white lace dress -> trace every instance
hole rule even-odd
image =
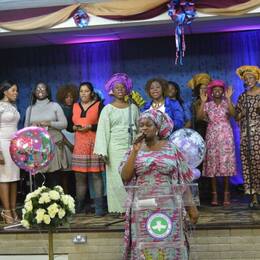
[[[0,182],[11,182],[18,181],[20,178],[20,171],[18,167],[16,165],[11,158],[9,151],[10,141],[13,133],[14,134],[17,130],[17,125],[20,118],[20,114],[14,106],[8,102],[6,102],[0,101],[0,151],[2,151],[5,163],[4,165],[0,165]]]

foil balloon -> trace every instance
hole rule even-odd
[[[89,21],[89,17],[85,11],[83,9],[79,8],[75,13],[73,16],[74,21],[77,26],[81,28],[84,28],[88,26]]]
[[[49,134],[45,128],[35,127],[28,127],[20,130],[16,132],[13,136],[11,140],[10,147],[10,154],[12,159],[16,164],[20,168],[31,173],[31,174],[35,174],[42,169],[48,166],[54,156],[54,144]]]
[[[206,150],[206,146],[205,142],[201,136],[196,131],[191,129],[184,128],[176,131],[170,136],[170,140],[178,147],[183,154],[189,166],[193,169],[200,165],[204,158]]]

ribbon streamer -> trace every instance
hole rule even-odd
[[[186,48],[185,39],[184,25],[189,24],[191,24],[192,20],[195,18],[196,14],[195,6],[193,2],[191,1],[176,0],[172,0],[168,5],[168,14],[171,18],[174,23],[175,27],[175,33],[176,53],[175,64],[178,64],[183,65],[183,56],[184,58]]]

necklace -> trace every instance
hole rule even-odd
[[[163,104],[164,106],[164,101],[162,101],[157,103],[153,102],[152,105],[152,107],[155,109],[157,109],[161,107]]]

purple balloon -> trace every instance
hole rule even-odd
[[[54,151],[55,147],[53,142],[48,132],[45,128],[35,127],[28,127],[20,130],[15,133],[12,138],[10,145],[10,154],[12,159],[16,164],[20,168],[25,170],[31,173],[31,174],[35,174],[42,169],[48,166],[54,156]]]

